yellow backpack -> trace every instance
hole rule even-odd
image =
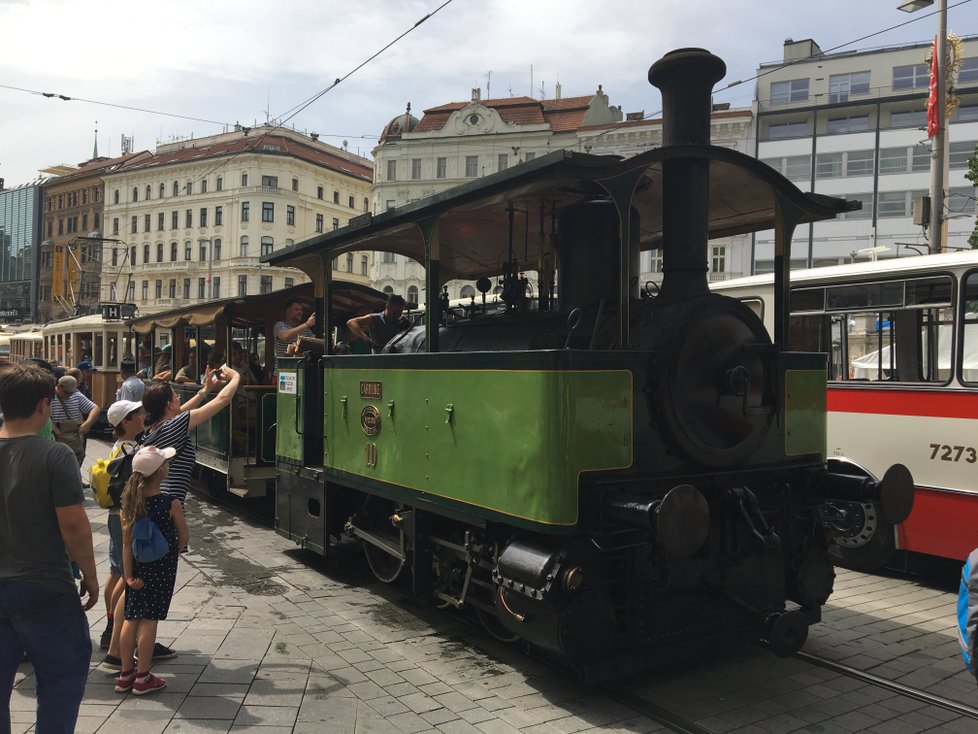
[[[109,486],[111,477],[109,471],[109,465],[121,452],[121,446],[113,451],[107,459],[98,459],[94,465],[90,468],[90,484],[96,501],[100,508],[111,509],[116,506],[109,492]]]

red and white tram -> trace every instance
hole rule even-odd
[[[849,473],[864,473],[877,478],[896,461],[904,464],[911,470],[917,491],[911,516],[897,528],[890,526],[872,503],[856,504],[846,509],[860,517],[859,530],[836,538],[839,564],[867,571],[884,566],[898,549],[961,560],[978,544],[978,251],[894,259],[792,272],[787,350],[827,352],[829,372],[827,434],[829,460],[848,465]],[[716,283],[713,290],[740,299],[760,311],[769,330],[773,332],[774,309],[773,279],[768,275]]]

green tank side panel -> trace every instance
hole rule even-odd
[[[279,359],[277,376],[275,450],[277,456],[298,461],[303,461],[303,438],[300,432],[302,424],[302,404],[301,400],[304,374],[300,367],[302,360]]]
[[[818,454],[825,458],[827,449],[826,438],[826,373],[824,369],[812,370],[790,370],[785,371],[785,454],[789,456],[805,454]]]
[[[574,525],[579,519],[578,478],[581,472],[628,468],[632,462],[632,374],[626,370],[587,370],[326,369],[325,374],[324,446],[327,466],[533,522],[551,525]],[[382,398],[361,398],[361,380],[368,395],[381,384]],[[373,410],[379,418],[377,434],[368,436]]]

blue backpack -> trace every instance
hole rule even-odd
[[[978,548],[970,553],[963,566],[957,606],[957,616],[959,639],[963,658],[968,671],[978,679],[978,663],[975,659],[976,653],[976,627],[978,627]]]
[[[151,516],[144,516],[134,523],[132,530],[132,547],[135,560],[141,563],[151,563],[164,557],[170,550],[169,543]],[[167,511],[170,506],[166,506]]]

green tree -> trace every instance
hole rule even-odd
[[[978,186],[978,144],[976,146],[974,154],[968,161],[968,170],[965,174],[965,178],[969,180],[974,186]],[[976,218],[975,228],[969,238],[968,242],[972,249],[978,249],[978,218]]]

